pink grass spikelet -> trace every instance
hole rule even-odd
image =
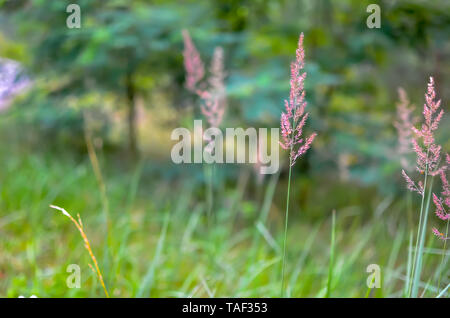
[[[293,166],[298,158],[302,155],[307,152],[317,134],[313,133],[306,139],[302,138],[303,128],[310,113],[304,113],[307,104],[305,100],[304,81],[306,77],[306,72],[301,73],[304,65],[303,32],[299,38],[298,47],[296,51],[296,59],[291,65],[291,70],[290,89],[289,100],[285,100],[285,111],[281,115],[280,121],[281,133],[281,139],[280,144],[283,149],[290,150],[290,165]]]
[[[440,178],[442,183],[442,187],[443,191],[441,192],[442,196],[446,199],[444,201],[446,206],[450,208],[450,186],[444,171],[443,169],[440,173]],[[446,158],[447,165],[450,165],[450,157],[447,153]]]
[[[421,182],[420,181],[416,187],[416,185],[414,181],[408,176],[404,170],[402,170],[402,174],[405,180],[407,185],[407,189],[414,192],[414,191],[420,194],[421,195],[423,195],[424,189],[423,191],[423,186],[421,186]]]
[[[438,197],[437,195],[433,193],[433,201],[436,207],[436,209],[435,214],[442,220],[447,221],[445,220],[450,220],[450,214],[446,212],[445,207],[444,207],[442,198]]]
[[[434,143],[434,132],[438,127],[439,122],[443,114],[442,110],[436,115],[439,109],[441,102],[436,100],[436,95],[434,87],[434,81],[432,77],[430,78],[425,96],[426,104],[425,102],[423,112],[424,120],[420,130],[411,125],[411,129],[415,135],[411,140],[412,148],[416,155],[416,170],[422,174],[433,176],[443,173],[447,168],[446,164],[439,166],[441,158],[441,146]],[[402,174],[405,179],[408,189],[419,193],[424,197],[424,189],[420,182],[416,185],[403,169]]]
[[[425,98],[426,102],[423,109],[424,122],[423,123],[420,130],[413,126],[412,129],[416,136],[412,141],[413,143],[413,148],[417,156],[417,170],[423,174],[427,169],[429,175],[434,176],[440,173],[440,171],[445,170],[446,166],[439,167],[441,146],[434,143],[434,132],[438,127],[440,121],[444,113],[442,109],[438,112],[441,102],[440,100],[436,101],[436,95],[434,85],[434,81],[432,77],[430,77]],[[419,144],[419,139],[422,139],[423,149]]]
[[[192,40],[189,35],[188,31],[183,30],[184,48],[183,57],[184,55],[184,63],[186,74],[186,88],[200,97],[202,102],[201,111],[211,127],[218,127],[222,122],[226,107],[226,90],[224,80],[226,75],[224,69],[224,53],[221,47],[215,48],[209,72],[209,77],[206,81],[204,78],[205,74],[204,65],[198,52],[194,45]]]
[[[280,119],[281,135],[281,139],[280,144],[283,149],[290,151],[289,156],[290,163],[289,168],[288,186],[286,200],[285,227],[283,245],[283,254],[281,268],[281,298],[284,294],[285,281],[286,245],[287,232],[289,213],[289,204],[292,168],[298,158],[307,152],[316,136],[315,132],[305,139],[302,137],[303,129],[309,114],[304,112],[307,104],[305,98],[304,81],[306,77],[306,73],[302,71],[304,64],[303,33],[301,33],[298,43],[298,47],[296,51],[296,59],[291,65],[290,88],[289,100],[285,100],[285,112],[282,112]]]
[[[421,279],[422,267],[423,251],[425,243],[426,228],[428,213],[428,202],[425,206],[425,197],[430,195],[432,187],[428,182],[429,177],[443,173],[446,169],[446,165],[439,166],[441,157],[441,146],[435,144],[434,131],[438,129],[439,123],[443,115],[443,110],[439,110],[441,102],[436,100],[436,95],[434,85],[434,79],[430,77],[425,96],[425,103],[423,109],[423,114],[424,120],[419,130],[413,126],[411,128],[415,135],[412,140],[412,147],[416,155],[416,169],[422,174],[424,174],[423,181],[416,186],[414,181],[402,169],[402,174],[405,179],[407,187],[409,190],[418,192],[422,196],[420,210],[418,230],[416,240],[416,246],[412,265],[411,278],[408,291],[409,297],[418,297],[419,283]],[[447,214],[443,211],[442,200],[433,194],[433,201],[436,206],[436,215],[441,218],[447,218]],[[443,234],[436,228],[432,228],[433,233],[442,240],[447,240],[447,234]]]
[[[397,121],[394,122],[394,126],[397,130],[398,138],[398,142],[397,153],[400,157],[400,162],[403,169],[408,171],[413,169],[412,165],[409,161],[407,156],[413,152],[411,148],[412,138],[412,128],[417,119],[412,116],[414,106],[410,105],[406,92],[400,87],[398,90],[399,97],[399,101],[396,106],[397,110]]]
[[[441,197],[433,193],[433,202],[436,208],[435,213],[438,218],[444,221],[450,222],[450,213],[447,211],[450,207],[450,186],[446,174],[446,169],[440,169],[440,177],[442,186]],[[446,161],[447,165],[450,164],[450,158],[448,154],[446,154]],[[442,234],[442,236],[436,235],[440,238],[444,236],[443,234],[436,230],[440,234]],[[434,233],[434,228],[433,231]]]
[[[220,47],[216,47],[214,51],[210,71],[210,76],[208,80],[209,87],[209,91],[197,91],[197,93],[203,100],[203,104],[201,109],[211,127],[217,127],[221,124],[226,107],[226,89],[224,83],[225,74],[223,58],[223,49]]]
[[[186,88],[189,90],[194,92],[199,81],[203,78],[205,73],[204,66],[199,53],[196,48],[187,30],[183,30],[182,32],[184,43],[184,49],[183,53],[184,59],[184,64],[186,72]]]
[[[432,230],[434,235],[436,235],[439,239],[444,240],[444,241],[450,239],[447,237],[445,237],[444,233],[440,232],[440,231],[433,227]]]
[[[450,156],[446,154],[445,163],[440,166],[441,156],[441,146],[435,143],[434,131],[437,130],[444,113],[443,109],[439,109],[441,105],[441,100],[436,100],[436,95],[433,78],[430,77],[425,98],[426,103],[424,104],[423,113],[424,121],[421,126],[420,130],[414,127],[412,129],[416,136],[412,141],[413,149],[416,154],[416,168],[420,173],[431,176],[440,175],[442,186],[441,197],[433,193],[433,202],[435,206],[435,214],[440,219],[448,222],[450,219],[450,215],[447,210],[450,206],[450,189],[446,174],[447,169],[450,162]],[[408,189],[417,192],[417,188],[412,180],[402,171],[406,181]],[[443,240],[449,239],[445,235],[435,228],[433,228],[433,233]],[[423,189],[421,193],[424,197]],[[421,145],[418,143],[421,139]]]

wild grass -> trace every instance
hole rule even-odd
[[[447,220],[447,216],[445,210],[442,205],[443,200],[438,198],[433,192],[433,183],[435,175],[440,175],[443,187],[442,194],[446,197],[445,201],[445,205],[450,205],[448,183],[445,175],[447,168],[446,164],[441,164],[441,145],[435,143],[435,131],[439,128],[439,124],[444,114],[444,110],[440,109],[441,101],[436,98],[435,86],[433,77],[430,76],[425,97],[425,102],[423,108],[423,122],[419,130],[412,123],[407,121],[411,110],[407,106],[408,103],[405,92],[400,90],[402,102],[398,105],[399,115],[403,114],[402,118],[407,134],[401,134],[402,127],[396,122],[400,137],[410,135],[405,140],[410,150],[414,150],[416,157],[416,164],[415,169],[422,174],[424,174],[424,178],[416,183],[405,172],[406,166],[402,171],[407,187],[410,191],[419,193],[421,198],[419,221],[417,229],[416,243],[412,268],[409,290],[408,296],[417,298],[419,295],[419,288],[422,271],[423,261],[423,253],[428,225],[428,218],[432,194],[436,209],[435,214],[442,220]],[[447,240],[443,233],[433,227],[432,232],[442,240]],[[446,160],[448,165],[450,163],[450,159],[447,153]],[[428,280],[426,287],[430,284],[431,280]],[[438,271],[443,269],[438,266]],[[440,286],[438,282],[438,291]]]
[[[84,231],[83,224],[81,220],[81,218],[79,214],[77,215],[78,221],[73,218],[66,210],[60,207],[54,205],[50,205],[51,208],[61,211],[63,215],[67,216],[70,220],[71,221],[73,222],[80,233],[83,240],[85,244],[85,247],[89,254],[94,264],[96,273],[105,293],[106,297],[109,298],[109,295],[104,282],[103,277],[99,268],[97,260],[93,252],[89,241]]]
[[[415,253],[416,253],[415,261],[413,264],[413,275],[410,297],[417,297],[418,295],[419,286],[420,278],[422,270],[423,262],[423,251],[425,242],[425,238],[427,229],[431,195],[432,191],[432,180],[429,188],[425,207],[424,204],[425,193],[422,197],[422,201],[420,215],[420,220],[418,228],[419,229],[418,236],[418,245]],[[427,177],[425,175],[424,189],[426,189],[427,184],[426,181]]]
[[[329,298],[331,293],[331,285],[333,274],[334,261],[335,249],[335,242],[336,222],[336,212],[337,211],[333,210],[332,215],[332,227],[331,234],[330,251],[329,268],[328,273],[327,288],[325,297]]]
[[[42,297],[100,297],[102,288],[106,297],[278,297],[280,290],[283,297],[447,297],[449,293],[448,279],[449,269],[446,245],[431,237],[429,213],[433,183],[426,163],[421,201],[406,195],[383,194],[359,184],[345,183],[295,173],[291,145],[290,166],[261,183],[246,165],[237,166],[227,172],[228,179],[218,173],[213,175],[192,169],[180,177],[163,173],[174,169],[166,164],[144,161],[130,164],[118,163],[95,148],[88,130],[85,130],[87,156],[73,157],[71,152],[52,152],[23,148],[17,143],[0,153],[0,235],[2,250],[0,262],[0,295],[14,297],[33,294]],[[73,222],[80,233],[95,269],[91,271],[77,233],[59,221],[47,216],[50,203]],[[77,264],[81,267],[82,285],[80,289],[66,287],[67,264]],[[366,267],[376,263],[382,270],[380,288],[368,288]],[[85,224],[71,216],[66,210],[83,212]],[[420,206],[420,214],[404,216],[413,210],[413,206]],[[418,218],[417,236],[414,241],[411,225],[415,224]],[[213,182],[217,180],[217,194],[212,198]],[[204,183],[210,183],[209,191],[199,191]],[[331,207],[337,209],[330,215],[323,214]],[[416,185],[409,179],[410,188]],[[307,191],[310,187],[318,191]]]
[[[204,198],[194,190],[198,185],[193,177],[179,180],[162,178],[155,181],[154,175],[161,169],[146,161],[133,168],[107,160],[101,152],[97,154],[102,169],[111,218],[110,241],[103,229],[104,223],[103,205],[98,183],[88,158],[75,158],[69,155],[49,156],[39,150],[25,157],[23,148],[10,148],[9,152],[0,152],[3,167],[0,171],[0,238],[2,249],[0,256],[0,295],[11,297],[35,295],[39,297],[101,297],[104,292],[96,274],[89,269],[90,257],[85,251],[78,234],[63,218],[49,217],[48,205],[52,203],[83,214],[83,224],[111,297],[279,297],[281,248],[284,237],[283,198],[286,188],[282,178],[275,174],[263,184],[262,201],[253,196],[253,179],[242,177],[234,188],[227,188],[216,201],[216,226],[208,228]],[[380,264],[383,281],[390,272],[390,281],[372,292],[370,297],[398,297],[402,295],[407,274],[408,243],[409,233],[404,220],[404,202],[399,199],[381,207],[382,195],[354,195],[336,208],[334,267],[330,267],[330,238],[333,232],[332,214],[326,217],[316,211],[320,196],[334,196],[336,187],[329,185],[318,194],[311,192],[300,202],[294,197],[291,204],[294,212],[301,208],[305,213],[295,213],[290,220],[287,238],[286,263],[286,297],[325,297],[328,291],[330,297],[364,297],[366,292],[367,266],[373,263]],[[438,296],[437,280],[427,284],[441,261],[441,246],[429,236],[423,252],[423,270],[419,291],[426,297]],[[78,264],[81,268],[81,289],[67,288],[68,264]],[[293,189],[297,193],[302,193],[303,176],[299,175]],[[448,254],[443,261],[443,285],[448,277]],[[363,191],[362,187],[348,185],[352,191]],[[394,250],[392,241],[398,241],[401,248]],[[448,296],[448,288],[440,297]]]

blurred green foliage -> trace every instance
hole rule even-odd
[[[338,248],[335,289],[339,285],[339,296],[362,296],[358,271],[375,258],[384,264],[395,264],[399,253],[388,244],[406,240],[409,233],[404,227],[406,204],[398,198],[405,193],[399,163],[395,155],[397,137],[393,126],[398,86],[405,88],[419,115],[429,75],[434,76],[446,115],[437,136],[446,151],[450,149],[448,105],[450,98],[450,1],[301,0],[143,1],[112,0],[108,1],[78,0],[81,10],[81,29],[66,28],[66,8],[71,0],[0,0],[0,57],[21,61],[34,85],[5,111],[0,112],[0,238],[9,238],[0,258],[0,276],[12,271],[25,272],[0,282],[0,291],[15,297],[31,285],[30,293],[58,297],[67,291],[55,285],[66,278],[53,260],[85,257],[80,239],[67,221],[47,216],[47,206],[55,200],[69,210],[89,212],[103,210],[97,195],[97,184],[86,154],[85,136],[87,119],[106,179],[117,236],[97,244],[107,283],[115,286],[114,296],[139,295],[141,277],[154,279],[145,295],[187,296],[200,284],[199,277],[210,275],[218,286],[218,296],[276,296],[278,273],[264,271],[277,262],[280,253],[270,243],[251,250],[252,260],[235,250],[247,250],[257,218],[265,187],[250,181],[245,196],[236,185],[252,171],[249,167],[223,166],[216,170],[217,191],[222,194],[218,216],[223,225],[208,233],[197,225],[204,210],[203,172],[201,167],[180,167],[170,163],[169,132],[175,127],[191,125],[194,118],[200,116],[197,102],[184,87],[182,29],[188,29],[203,58],[209,64],[215,46],[224,47],[229,107],[225,115],[225,127],[278,127],[284,99],[289,95],[289,63],[293,60],[299,34],[305,33],[306,72],[306,96],[311,114],[307,129],[318,133],[314,146],[295,168],[296,177],[293,192],[293,210],[309,212],[293,214],[301,219],[289,242],[307,241],[311,230],[320,231],[322,240],[294,246],[291,258],[292,295],[323,296],[324,291],[316,277],[326,273],[328,234],[328,223],[322,228],[322,221],[334,207],[338,212]],[[268,233],[277,229],[286,179],[283,169],[271,209],[272,217]],[[167,240],[167,257],[159,262],[155,250],[167,213],[177,213],[172,219]],[[381,29],[369,29],[366,25],[367,5],[377,2],[381,8]],[[100,213],[92,213],[85,222],[92,222],[93,241],[102,241]],[[98,296],[94,288],[68,292],[72,296]],[[127,161],[129,154],[140,149],[142,161]],[[391,295],[395,288],[387,285],[378,295]],[[153,278],[147,264],[159,269],[161,274]],[[63,240],[53,230],[58,227],[65,229]],[[87,278],[89,286],[96,286],[93,274]],[[179,242],[187,238],[184,251],[180,253]],[[375,227],[366,226],[363,221],[370,217]],[[305,260],[311,248],[316,258]],[[211,275],[221,270],[227,279]],[[303,283],[296,284],[301,267]],[[280,235],[265,240],[280,242]],[[396,271],[390,278],[392,282],[399,275]],[[47,248],[56,241],[56,249]],[[137,190],[141,176],[143,186]]]
[[[128,110],[128,125],[136,121],[136,96],[144,97],[146,108],[159,108],[152,96],[163,94],[175,112],[189,104],[190,97],[184,88],[181,31],[184,27],[190,31],[201,53],[208,61],[215,46],[222,45],[226,51],[227,87],[230,103],[226,116],[228,125],[276,126],[283,100],[288,94],[289,68],[299,33],[304,32],[306,36],[307,99],[312,113],[310,129],[318,131],[320,137],[311,155],[314,169],[323,172],[325,167],[332,174],[339,169],[339,162],[349,167],[350,177],[368,183],[382,184],[399,166],[387,156],[396,143],[392,126],[397,87],[402,86],[411,94],[410,99],[420,107],[428,75],[436,77],[439,95],[446,101],[450,96],[448,89],[450,45],[447,38],[450,31],[449,3],[445,1],[380,1],[382,28],[368,29],[365,22],[368,15],[366,8],[372,1],[221,1],[215,2],[199,1],[114,1],[102,2],[87,0],[80,1],[82,28],[69,30],[65,25],[68,14],[64,10],[71,1],[3,1],[0,22],[4,27],[0,39],[2,56],[17,59],[25,64],[36,83],[35,88],[16,110],[31,113],[37,126],[52,128],[50,133],[57,135],[68,129],[78,141],[83,120],[80,111],[85,108],[105,112],[104,99],[111,99],[112,108]],[[110,122],[105,119],[98,134],[107,141]],[[136,127],[129,127],[129,143],[136,142]],[[72,104],[71,111],[62,110]]]

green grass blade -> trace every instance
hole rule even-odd
[[[290,160],[289,172],[288,185],[286,201],[285,223],[284,231],[283,252],[281,268],[281,295],[282,299],[284,297],[285,285],[285,280],[284,278],[285,274],[286,250],[287,230],[288,226],[289,206],[290,190],[292,169],[291,162]]]
[[[416,266],[414,273],[413,282],[411,293],[412,298],[417,298],[418,296],[419,285],[421,274],[423,262],[423,251],[424,247],[428,216],[429,209],[433,183],[433,179],[432,178],[430,185],[427,198],[427,202],[425,206],[425,209],[423,217],[422,227],[420,233],[420,237],[417,255]]]
[[[407,265],[407,269],[406,278],[404,289],[404,296],[407,297],[410,284],[411,273],[412,267],[412,254],[413,250],[412,246],[413,238],[413,231],[410,232],[410,233],[408,249]]]
[[[154,257],[148,270],[146,274],[143,279],[137,294],[137,297],[142,297],[150,292],[154,278],[154,274],[157,266],[161,257],[162,250],[164,245],[167,232],[168,226],[170,222],[170,213],[167,213],[165,217],[163,226],[157,245]]]
[[[331,285],[333,273],[334,260],[335,248],[335,240],[336,216],[336,212],[337,211],[333,210],[332,215],[332,223],[331,240],[330,253],[329,268],[328,273],[327,288],[326,292],[325,297],[328,298],[330,297],[331,289]]]
[[[438,295],[436,298],[439,298],[443,296],[450,287],[450,284],[448,284]]]

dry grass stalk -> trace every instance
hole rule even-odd
[[[66,210],[60,207],[54,205],[50,205],[51,208],[55,209],[60,211],[72,221],[75,225],[79,231],[84,241],[85,245],[85,247],[89,253],[92,260],[94,264],[96,271],[96,273],[105,293],[106,297],[109,298],[109,295],[107,290],[100,270],[95,256],[92,250],[88,239],[84,231],[82,222],[79,214],[77,215],[78,219],[78,221],[73,218]]]

